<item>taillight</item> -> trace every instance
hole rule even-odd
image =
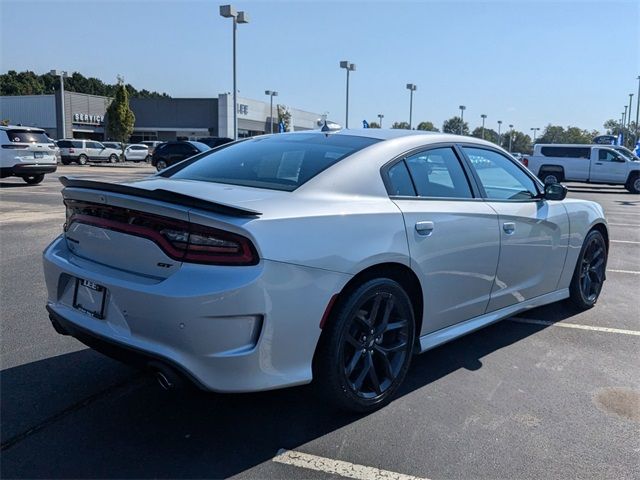
[[[2,147],[4,149],[27,149],[29,146],[30,145],[20,144],[3,144]]]
[[[70,148],[68,149],[69,153],[73,153],[75,152],[74,148]]]
[[[176,260],[193,263],[224,265],[254,265],[258,263],[257,253],[251,241],[241,235],[211,227],[193,224],[189,222],[123,208],[70,200],[65,200],[67,220],[65,224],[65,232],[69,229],[73,223],[81,223],[142,237],[153,241],[170,257]]]
[[[528,167],[528,158],[523,158],[522,161],[523,165],[526,167]]]

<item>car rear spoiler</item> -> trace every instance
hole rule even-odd
[[[258,211],[203,199],[162,189],[148,190],[127,185],[75,178],[64,176],[60,176],[59,180],[65,188],[77,188],[102,191],[134,196],[144,198],[190,207],[230,216],[241,217],[255,217],[263,214]]]

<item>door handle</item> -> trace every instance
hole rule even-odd
[[[419,235],[429,236],[432,234],[434,227],[434,222],[432,221],[420,221],[415,224],[415,228]]]
[[[595,165],[602,165],[602,163],[600,162],[596,162]]]
[[[513,222],[505,222],[503,225],[503,229],[506,234],[510,235],[514,233],[515,231],[515,223]]]

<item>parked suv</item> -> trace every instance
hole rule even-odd
[[[152,157],[152,165],[156,167],[158,171],[162,170],[183,160],[210,149],[208,145],[195,141],[171,141],[162,144],[156,148]]]
[[[614,146],[603,145],[549,144],[535,144],[533,155],[523,159],[523,163],[546,184],[569,181],[618,185],[624,185],[631,193],[640,194],[640,162],[632,160],[616,150]]]
[[[0,178],[12,176],[21,177],[27,184],[37,184],[42,182],[46,173],[54,172],[57,168],[56,147],[50,140],[42,129],[17,126],[0,126]]]
[[[96,141],[80,139],[64,139],[57,142],[61,152],[61,161],[65,166],[73,162],[83,165],[90,161],[97,162],[105,162],[116,163],[121,153],[118,149],[107,147],[101,143]]]
[[[124,151],[124,159],[127,161],[139,162],[144,161],[150,161],[149,149],[147,145],[141,144],[131,144],[133,145],[128,145]]]

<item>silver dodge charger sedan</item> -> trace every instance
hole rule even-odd
[[[62,176],[66,220],[63,233],[43,252],[49,315],[55,329],[115,358],[153,370],[165,388],[188,381],[203,389],[221,392],[258,391],[318,382],[318,391],[342,407],[368,412],[389,402],[406,375],[412,356],[522,311],[568,298],[579,310],[595,305],[604,282],[608,248],[608,231],[601,207],[594,202],[566,199],[566,188],[559,184],[544,185],[510,155],[490,142],[468,137],[401,130],[368,129],[302,132],[262,136],[231,143],[190,158],[144,180],[113,184]]]

